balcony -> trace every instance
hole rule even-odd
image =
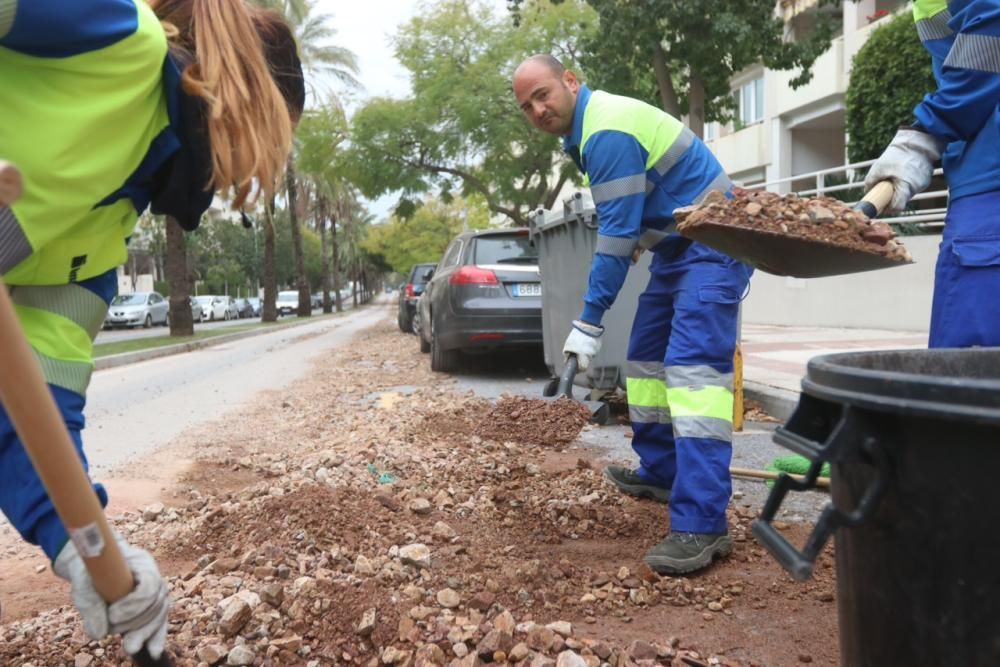
[[[790,82],[797,74],[796,70],[774,72],[776,87],[779,92],[775,101],[774,115],[782,116],[829,98],[844,95],[847,87],[847,77],[845,73],[845,57],[844,36],[833,39],[831,47],[817,59],[812,68],[813,77],[806,85],[796,89],[791,89]]]
[[[728,174],[738,173],[761,167],[770,163],[768,123],[764,122],[759,122],[735,132],[707,142],[707,145],[724,167]]]

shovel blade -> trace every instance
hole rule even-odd
[[[813,278],[840,275],[895,267],[913,263],[889,258],[885,256],[827,243],[818,240],[794,237],[762,229],[752,229],[713,222],[703,222],[696,225],[690,225],[678,231],[686,237],[704,244],[768,273],[799,278]]]

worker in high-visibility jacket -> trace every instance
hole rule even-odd
[[[601,348],[602,319],[623,285],[632,257],[641,247],[652,252],[649,285],[640,297],[629,341],[626,382],[634,448],[641,464],[635,470],[609,465],[605,475],[623,492],[669,503],[670,533],[644,557],[647,564],[658,573],[675,575],[698,570],[732,551],[725,513],[731,493],[730,461],[732,452],[733,366],[739,303],[748,285],[751,268],[703,245],[686,240],[674,232],[673,210],[699,202],[713,190],[728,193],[733,185],[705,145],[677,119],[643,102],[588,89],[553,56],[538,54],[521,63],[513,78],[513,91],[526,118],[540,130],[563,137],[564,148],[588,179],[599,222],[597,242],[582,310],[564,345],[564,353],[576,355],[584,371]]]
[[[246,199],[254,181],[271,191],[284,169],[294,123],[304,104],[304,84],[292,32],[278,15],[235,0],[0,0],[0,157],[16,164],[24,178],[23,197],[0,208],[0,271],[21,324],[85,467],[81,438],[86,391],[93,368],[92,344],[117,290],[116,268],[127,257],[126,242],[147,205],[193,230],[217,190],[234,191],[234,204]],[[67,534],[5,411],[0,408],[0,508],[24,538],[42,548],[57,575],[68,581],[86,632],[94,639],[113,633],[123,635],[123,648],[132,655],[144,647],[154,659],[164,652],[169,602],[165,583],[151,555],[115,536],[137,583],[135,591],[108,606],[96,592],[82,559],[93,546]],[[108,502],[106,491],[97,483],[93,487],[103,506]]]
[[[896,187],[888,212],[903,211],[913,196],[928,187],[936,161],[941,160],[949,191],[949,201],[936,269],[929,342],[930,347],[1000,346],[1000,308],[992,305],[1000,289],[1000,3],[996,0],[915,0],[913,11],[920,40],[930,53],[938,88],[915,107],[912,126],[900,128],[889,146],[871,168],[864,184],[869,188],[887,179]]]

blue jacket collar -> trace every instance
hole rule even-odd
[[[564,150],[568,153],[572,153],[572,149],[576,148],[578,153],[582,135],[584,114],[591,95],[590,89],[586,85],[581,84],[577,97],[574,112],[574,116],[572,128],[570,134],[563,137],[563,144]]]

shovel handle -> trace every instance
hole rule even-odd
[[[570,352],[567,356],[566,361],[556,392],[556,396],[565,396],[572,399],[572,389],[575,378],[578,371],[578,360],[577,355]]]
[[[868,192],[864,196],[854,207],[862,212],[869,218],[876,218],[890,203],[894,194],[894,188],[891,181],[886,180],[878,183]]]

